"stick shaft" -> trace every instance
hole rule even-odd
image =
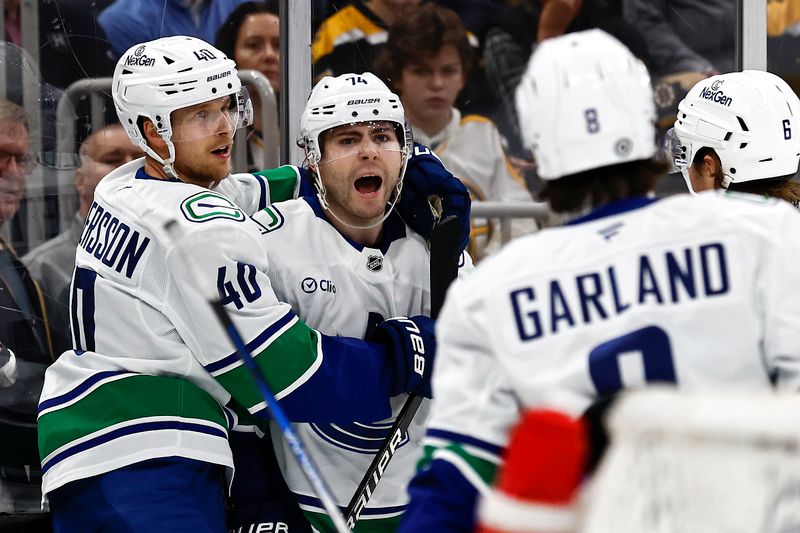
[[[345,512],[348,527],[354,528],[396,451],[406,435],[413,419],[423,400],[421,396],[409,395],[383,443],[363,477],[349,503]],[[443,221],[435,228],[431,238],[431,314],[433,318],[437,317],[442,306],[447,289],[452,281],[457,277],[458,263],[461,252],[458,246],[458,221],[454,216]]]

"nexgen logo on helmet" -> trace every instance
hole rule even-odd
[[[138,66],[149,67],[155,64],[155,59],[149,57],[145,55],[135,55],[128,55],[125,60],[126,66]]]
[[[712,87],[704,87],[700,93],[700,97],[706,100],[708,100],[730,107],[733,102],[733,98],[725,95],[723,91],[719,90],[716,90],[712,84]],[[717,85],[716,81],[713,85]]]

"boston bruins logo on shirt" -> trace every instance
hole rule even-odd
[[[369,271],[376,272],[381,270],[383,266],[383,257],[379,255],[370,255],[368,257],[366,266]]]

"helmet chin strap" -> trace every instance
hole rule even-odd
[[[169,156],[166,160],[159,155],[145,142],[141,147],[146,154],[150,156],[161,164],[165,174],[171,178],[182,181],[174,169],[175,153],[174,143],[165,135],[160,135],[167,145]]]
[[[681,172],[690,194],[693,196],[697,196],[698,194],[694,189],[692,185],[691,178],[689,174],[689,170],[688,166],[681,168]],[[733,180],[731,176],[727,174],[723,174],[721,181],[721,186],[724,190],[728,189]]]
[[[697,196],[698,193],[694,190],[689,173],[688,166],[686,167],[682,167],[680,170],[689,192],[693,196]]]
[[[380,219],[373,223],[366,225],[355,225],[342,220],[331,208],[326,197],[326,189],[322,181],[319,159],[314,155],[308,153],[307,158],[314,163],[315,187],[317,191],[317,196],[323,209],[341,224],[351,229],[361,230],[372,229],[382,224],[389,217],[401,195],[403,181],[407,166],[408,158],[408,152],[404,150],[403,162],[400,171],[398,181],[394,188],[393,197],[387,204],[388,208]]]

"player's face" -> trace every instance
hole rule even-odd
[[[234,125],[236,124],[236,113],[231,96],[227,96],[174,111],[171,116],[173,133],[171,138],[176,152],[174,167],[179,176],[185,181],[205,186],[210,182],[220,180],[230,174],[231,170],[230,156],[233,144]]]
[[[451,44],[447,44],[435,55],[423,56],[403,68],[399,80],[395,80],[395,86],[400,95],[407,114],[413,119],[417,117],[420,121],[445,114],[449,114],[454,103],[465,82],[465,76],[461,60],[456,47]]]
[[[87,202],[91,201],[95,187],[104,176],[120,166],[132,160],[144,156],[142,150],[132,144],[124,129],[118,126],[113,126],[101,130],[90,136],[87,140],[81,152],[81,165],[76,171],[76,187],[81,198]]]
[[[29,139],[28,132],[24,125],[5,120],[0,120],[0,225],[14,216],[24,195],[26,176],[31,166],[31,157],[29,153]]]
[[[247,16],[240,27],[235,48],[235,61],[239,69],[250,69],[259,71],[267,77],[276,93],[280,91],[279,42],[279,18],[271,13],[258,13]]]
[[[326,198],[332,210],[347,222],[357,225],[369,224],[384,215],[387,202],[398,181],[402,162],[401,146],[392,122],[375,122],[341,126],[324,133],[324,156],[319,165],[322,181],[326,189]]]

